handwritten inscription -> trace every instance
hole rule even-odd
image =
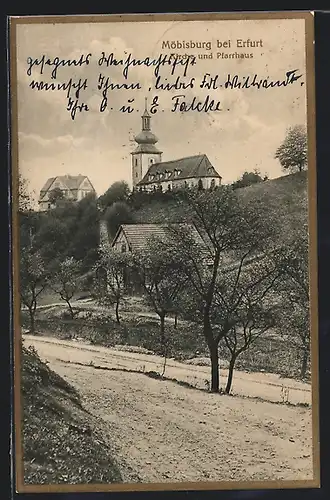
[[[161,54],[155,57],[136,58],[130,53],[120,58],[114,53],[101,52],[101,55],[81,54],[79,58],[69,59],[57,57],[51,58],[46,55],[35,57],[28,57],[26,73],[30,77],[29,86],[35,92],[63,92],[66,100],[66,108],[72,121],[88,112],[91,106],[84,92],[88,89],[98,92],[100,97],[98,111],[102,113],[116,111],[126,114],[131,114],[138,110],[136,106],[138,93],[144,98],[150,91],[156,93],[149,101],[149,112],[153,114],[165,110],[161,96],[171,94],[170,105],[165,108],[172,113],[186,113],[190,112],[205,113],[222,111],[220,91],[227,92],[238,89],[263,91],[280,90],[296,84],[304,85],[303,76],[298,69],[290,69],[275,77],[259,74],[231,74],[221,73],[221,65],[218,72],[198,72],[198,66],[194,75],[189,74],[197,63],[196,56],[190,55],[184,58],[176,54]],[[146,75],[145,79],[132,78],[131,70],[138,67]],[[83,73],[90,64],[94,64],[95,71],[89,71],[92,77],[88,77]],[[75,75],[67,79],[63,78],[63,72],[72,69]]]

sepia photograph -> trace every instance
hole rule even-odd
[[[33,492],[304,488],[319,487],[316,185],[313,35],[313,14],[309,12],[264,13],[234,14],[149,14],[10,18],[11,143],[14,346],[14,415],[16,492]]]

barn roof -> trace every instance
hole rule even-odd
[[[161,181],[205,177],[213,177],[222,178],[215,169],[206,155],[202,154],[165,162],[154,163],[149,169],[141,181],[136,185],[141,185],[153,183]],[[154,179],[150,179],[150,175],[154,175]]]
[[[180,226],[190,231],[196,242],[204,246],[206,245],[196,228],[193,224],[173,224],[169,225],[161,224],[153,224],[125,224],[121,225],[111,245],[114,246],[120,235],[124,233],[131,251],[139,251],[144,250],[149,239],[153,237],[165,240],[169,234],[169,228],[175,226]]]

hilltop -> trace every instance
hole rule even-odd
[[[279,223],[284,240],[298,230],[307,223],[308,209],[307,172],[303,171],[273,179],[271,179],[242,188],[236,190],[237,196],[241,199],[243,203],[249,203],[255,201],[264,201],[273,213],[274,217],[274,223]],[[144,204],[133,212],[136,223],[157,223],[167,221],[177,221],[180,217],[184,216],[189,219],[189,213],[185,211],[184,206],[181,205],[178,213],[178,206],[176,201],[164,193],[164,197],[159,199],[151,199],[149,203]]]

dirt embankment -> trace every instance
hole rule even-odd
[[[112,437],[108,436],[106,442],[99,428],[97,419],[86,411],[82,405],[79,394],[75,388],[41,362],[36,352],[30,349],[23,349],[22,356],[22,393],[23,415],[22,429],[24,468],[24,482],[28,484],[71,484],[96,482],[100,483],[117,483],[122,481],[121,473],[113,457],[113,452],[110,445]]]

